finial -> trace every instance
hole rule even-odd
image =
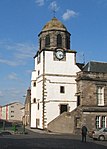
[[[50,4],[50,8],[53,13],[53,17],[55,17],[56,13],[56,12],[58,9],[58,7],[56,1],[54,1]]]
[[[54,6],[52,10],[53,12],[53,16],[55,19],[56,13],[56,8]]]

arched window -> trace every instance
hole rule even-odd
[[[57,47],[62,47],[62,37],[59,33],[57,36]]]
[[[50,36],[48,34],[45,39],[45,47],[49,47],[50,45]]]
[[[69,49],[70,49],[70,40],[68,36],[66,36],[66,48]]]
[[[41,37],[39,41],[39,47],[41,51]]]

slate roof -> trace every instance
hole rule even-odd
[[[97,62],[91,61],[89,62],[84,66],[83,71],[93,72],[106,73],[107,73],[107,63],[105,62]]]
[[[84,63],[76,63],[77,67],[78,66],[82,71],[84,67]]]

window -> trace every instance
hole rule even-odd
[[[14,111],[11,111],[11,113],[14,113]]]
[[[39,64],[41,60],[40,54],[38,54],[37,59],[37,64]]]
[[[38,77],[40,74],[40,70],[38,70]]]
[[[102,116],[101,121],[101,127],[104,128],[106,127],[106,117],[104,116]]]
[[[97,89],[97,102],[98,106],[104,106],[104,87],[98,86]]]
[[[96,116],[96,128],[100,128],[100,116]]]
[[[14,117],[14,115],[11,115],[11,117]]]
[[[40,47],[40,51],[41,49],[41,37],[39,41],[40,43],[39,42]]]
[[[57,36],[57,47],[62,47],[62,37],[59,33]]]
[[[33,101],[33,103],[36,103],[36,98],[34,98]]]
[[[69,49],[70,49],[70,41],[68,36],[66,36],[66,48]]]
[[[36,82],[34,82],[33,84],[34,88],[36,86]]]
[[[39,102],[37,105],[37,109],[39,110]]]
[[[76,118],[75,122],[76,128],[80,128],[80,118]]]
[[[60,86],[60,93],[65,93],[65,89],[64,86]]]
[[[45,39],[45,46],[48,47],[50,46],[50,36],[48,34]]]
[[[105,127],[104,132],[107,132],[107,128],[106,129]]]
[[[106,116],[96,116],[96,128],[106,128],[106,124],[107,126],[106,121]]]

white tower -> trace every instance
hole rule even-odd
[[[71,111],[76,108],[76,106],[77,100],[75,95],[76,91],[76,74],[80,69],[77,67],[76,62],[76,51],[70,50],[70,34],[67,30],[65,26],[57,19],[55,17],[45,25],[39,35],[39,49],[36,54],[34,58],[35,58],[35,67],[33,73],[32,71],[31,86],[31,128],[39,128],[43,129],[47,128],[47,124],[50,122],[62,113],[66,111]]]

